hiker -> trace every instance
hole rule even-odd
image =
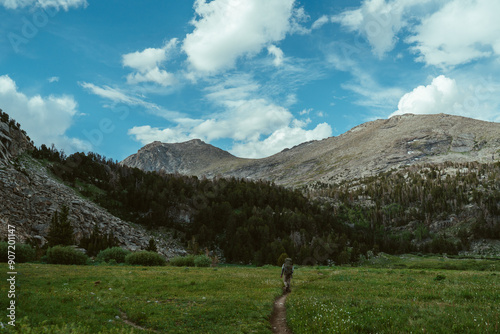
[[[293,263],[291,258],[286,258],[284,263],[282,266],[281,277],[282,279],[284,274],[284,278],[283,280],[285,287],[285,292],[291,292],[290,285],[290,281],[292,277],[294,270],[294,268]]]

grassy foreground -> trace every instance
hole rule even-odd
[[[282,291],[278,267],[251,268],[247,267],[195,268],[118,266],[68,266],[37,264],[18,264],[16,295],[16,331],[10,325],[0,329],[0,333],[211,333],[271,333],[269,322],[273,301]],[[287,316],[289,325],[295,334],[310,333],[500,333],[500,274],[499,261],[491,261],[396,258],[396,261],[384,261],[357,268],[345,267],[324,268],[301,267],[296,269],[293,281],[293,291],[287,298]],[[3,282],[0,309],[6,310],[9,302]],[[0,322],[6,325],[6,311],[0,314]],[[6,264],[0,266],[6,274]]]
[[[295,288],[287,300],[287,318],[293,333],[500,333],[500,262],[496,261],[416,259],[409,258],[403,261],[395,257],[381,265],[377,263],[371,267],[345,268],[312,270],[306,275],[295,280]],[[408,267],[413,269],[397,269],[401,267]]]
[[[279,268],[216,268],[141,267],[131,266],[72,266],[33,264],[18,264],[16,328],[21,333],[140,333],[148,332],[138,327],[163,333],[270,333],[269,316],[272,310],[273,299],[281,293],[279,275]],[[6,294],[2,293],[0,308],[5,311],[8,302]],[[6,317],[2,313],[0,321],[6,324]]]

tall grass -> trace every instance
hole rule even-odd
[[[121,266],[72,266],[33,264],[18,264],[18,292],[16,298],[17,329],[24,325],[24,333],[144,333],[141,329],[135,328],[130,324],[161,333],[270,333],[268,317],[271,313],[274,298],[281,293],[281,282],[279,276],[279,268],[268,269],[254,268],[193,268]],[[5,310],[9,303],[6,294],[0,297],[0,308]],[[6,315],[0,315],[0,321],[7,325]],[[15,332],[9,326],[1,332]],[[7,266],[1,265],[2,270],[6,272]]]
[[[500,303],[500,278],[498,272],[436,270],[432,269],[418,270],[400,269],[342,268],[319,271],[303,270],[303,275],[309,281],[298,281],[287,301],[289,325],[295,334],[308,333],[494,333],[500,332],[500,321],[498,307]]]
[[[281,292],[280,268],[271,266],[261,268],[229,266],[216,268],[176,267],[172,266],[152,267],[130,266],[69,266],[26,263],[17,265],[16,308],[17,332],[34,333],[271,333],[269,318],[274,300]],[[496,333],[500,332],[500,320],[498,310],[500,303],[500,272],[497,268],[497,261],[453,260],[442,258],[394,257],[386,256],[367,266],[357,267],[296,267],[292,284],[292,291],[287,300],[287,320],[294,333]],[[5,310],[9,302],[5,293],[0,296],[0,308]],[[14,333],[11,327],[0,327],[0,333]],[[0,322],[6,325],[6,316],[0,314]],[[7,264],[1,264],[0,269],[7,273]]]

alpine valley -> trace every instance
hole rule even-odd
[[[46,249],[51,217],[65,205],[68,209],[76,246],[89,251],[89,240],[97,233],[108,236],[117,245],[130,250],[145,249],[153,239],[159,252],[168,259],[180,254],[212,251],[222,261],[234,263],[274,264],[283,252],[300,263],[342,264],[355,263],[379,252],[398,254],[413,252],[454,254],[465,256],[500,256],[500,124],[444,114],[434,115],[404,115],[362,124],[339,136],[301,144],[264,159],[242,159],[198,139],[174,144],[153,142],[119,163],[94,153],[76,153],[68,156],[54,147],[35,147],[19,124],[3,112],[0,124],[0,227],[2,235],[6,235],[7,224],[16,224],[19,239],[37,247],[41,253]]]

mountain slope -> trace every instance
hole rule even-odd
[[[112,233],[120,246],[132,250],[137,250],[146,248],[151,237],[155,238],[159,252],[168,257],[186,253],[183,249],[171,240],[160,233],[153,234],[141,226],[127,222],[112,215],[100,206],[85,198],[53,176],[46,166],[25,152],[35,149],[26,134],[16,123],[8,120],[8,115],[0,111],[1,118],[0,125],[0,234],[6,237],[8,224],[16,226],[16,237],[18,242],[25,242],[29,240],[37,243],[40,247],[46,245],[52,215],[64,205],[68,206],[70,210],[69,218],[74,229],[74,236],[77,243],[83,238],[89,237],[96,225],[104,235]],[[74,164],[73,168],[82,167]]]
[[[442,114],[436,115],[413,115],[409,114],[370,122],[360,125],[339,136],[305,143],[263,159],[245,159],[237,158],[200,141],[193,141],[177,144],[163,144],[156,142],[144,147],[137,153],[124,160],[123,164],[148,170],[162,170],[190,175],[213,177],[218,175],[245,178],[270,180],[282,185],[297,186],[319,181],[325,183],[336,183],[355,178],[372,175],[398,167],[420,163],[437,163],[446,161],[463,162],[475,161],[490,162],[500,157],[500,123],[486,122],[463,117]],[[161,148],[168,148],[166,153]],[[199,157],[197,162],[193,157]]]

